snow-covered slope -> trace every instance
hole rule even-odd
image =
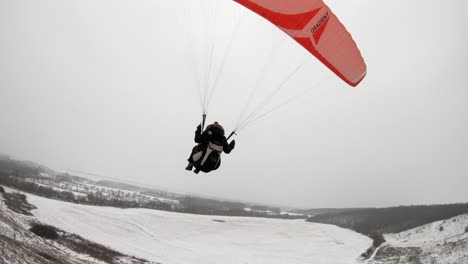
[[[434,222],[430,224],[425,225],[396,234],[389,234],[385,235],[385,239],[393,246],[409,247],[410,246],[420,247],[425,245],[442,244],[454,241],[462,240],[468,238],[468,232],[465,232],[465,228],[468,227],[468,214],[465,214],[441,221]]]
[[[46,239],[37,235],[30,231],[31,226],[40,224],[36,217],[29,215],[28,209],[33,208],[25,202],[24,197],[15,192],[6,188],[9,196],[0,192],[0,264],[41,264],[58,263],[81,264],[102,264],[106,263],[123,264],[137,264],[148,263],[147,261],[126,256],[97,244],[83,239],[76,235],[67,232],[59,231],[61,237],[57,239]]]
[[[435,222],[412,229],[396,234],[385,234],[386,243],[377,253],[374,259],[368,263],[376,264],[378,263],[393,264],[408,264],[412,263],[419,264],[423,263],[438,264],[464,264],[468,263],[468,232],[465,231],[468,226],[468,214],[465,214],[441,221]]]
[[[28,194],[28,201],[39,209],[32,211],[36,217],[44,222],[70,232],[76,233],[86,238],[128,254],[165,264],[224,264],[237,263],[241,264],[266,263],[302,264],[306,263],[321,264],[346,264],[357,263],[356,258],[372,244],[369,238],[349,230],[330,225],[310,223],[300,220],[288,220],[194,215],[142,209],[119,209],[115,208],[86,206],[47,199]]]

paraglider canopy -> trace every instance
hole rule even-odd
[[[366,74],[366,65],[356,44],[347,30],[330,9],[322,0],[290,0],[286,1],[282,0],[234,0],[238,3],[242,5],[268,20],[300,44],[349,85],[355,87],[362,81]]]

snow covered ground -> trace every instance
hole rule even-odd
[[[435,222],[412,229],[396,234],[389,234],[385,235],[385,238],[391,246],[408,247],[412,246],[415,247],[420,247],[425,245],[442,244],[465,239],[468,239],[468,232],[465,232],[465,228],[468,227],[468,214],[465,214],[441,221]]]
[[[248,264],[258,263],[279,264],[302,264],[306,263],[321,264],[349,264],[358,263],[357,257],[372,244],[371,239],[355,232],[330,225],[310,223],[303,220],[289,220],[254,218],[211,216],[194,215],[143,209],[124,209],[88,206],[62,202],[27,194],[28,201],[39,209],[31,211],[39,220],[67,231],[78,234],[85,238],[110,247],[127,254],[166,264]]]
[[[41,264],[58,263],[81,264],[103,264],[111,262],[115,264],[137,264],[148,263],[147,261],[123,255],[118,252],[105,248],[100,245],[83,239],[78,236],[62,231],[58,231],[61,238],[53,240],[44,238],[30,231],[31,226],[39,224],[37,220],[34,216],[29,215],[29,211],[32,207],[24,201],[23,197],[15,191],[7,188],[3,188],[9,193],[6,199],[4,194],[0,193],[0,264]]]
[[[468,263],[468,232],[465,231],[468,227],[468,214],[465,214],[441,221],[435,222],[402,232],[395,234],[386,234],[385,238],[387,242],[380,248],[373,260],[369,261],[370,264],[419,264],[423,263],[438,264],[464,264]]]

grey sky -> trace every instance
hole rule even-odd
[[[468,6],[467,1],[397,0],[392,1],[346,0],[326,2],[354,37],[368,66],[368,75],[357,88],[351,88],[328,71],[293,41],[261,18],[230,1],[123,1],[1,0],[0,8],[0,151],[24,159],[36,161],[60,170],[81,170],[129,181],[161,186],[171,190],[282,205],[312,207],[385,206],[407,204],[462,202],[468,201],[468,117],[466,79],[468,72],[468,23],[464,13]],[[211,80],[222,69],[208,114],[208,121],[220,121],[228,130],[234,127],[252,87],[259,83],[258,100],[303,61],[308,61],[274,100],[273,106],[309,87],[308,93],[238,134],[236,150],[224,156],[221,168],[214,173],[197,175],[185,171],[186,159],[193,144],[193,132],[201,117],[197,79],[208,72],[207,62],[211,43],[215,46]],[[223,66],[223,57],[227,52],[228,56]]]

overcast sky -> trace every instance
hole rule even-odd
[[[41,163],[57,170],[80,170],[130,182],[163,187],[170,191],[201,194],[232,199],[309,208],[320,207],[393,206],[397,205],[468,202],[468,117],[466,77],[468,73],[468,21],[465,17],[468,2],[461,0],[394,0],[390,1],[358,0],[325,1],[354,37],[368,66],[368,75],[358,87],[352,88],[335,76],[302,48],[270,24],[236,3],[226,0],[122,1],[0,0],[0,152]],[[236,148],[230,155],[223,155],[222,167],[214,173],[196,175],[183,169],[193,144],[193,133],[202,113],[198,91],[201,83],[217,83],[208,111],[208,122],[219,121],[229,130],[234,128],[254,86],[258,88],[252,104],[257,104],[293,70],[304,63],[268,107],[281,104],[292,97],[297,98],[239,133]],[[208,67],[213,46],[212,66]]]

